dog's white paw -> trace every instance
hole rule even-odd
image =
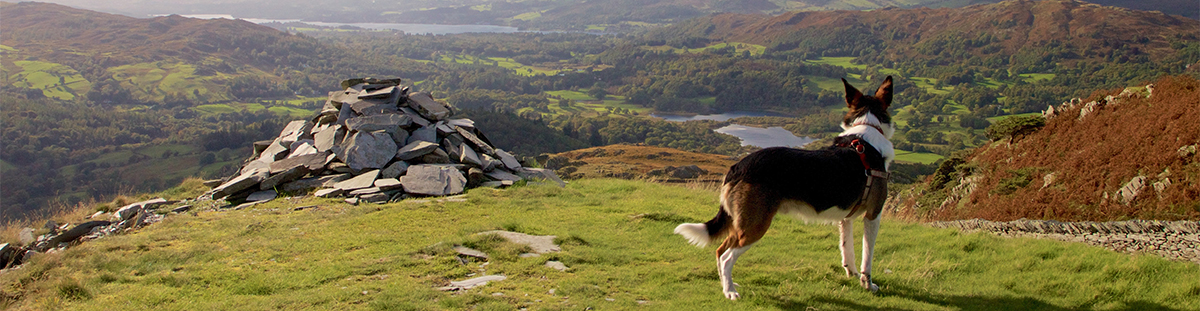
[[[736,300],[740,298],[740,294],[736,291],[730,290],[732,291],[725,291],[724,293],[725,297],[731,300]]]
[[[859,273],[857,269],[856,269],[851,265],[845,265],[844,263],[843,267],[846,273],[847,277],[854,278],[855,278],[859,277]]]
[[[877,292],[880,289],[877,285],[872,282],[870,276],[866,274],[863,274],[860,278],[860,284],[866,289],[867,289],[873,293]]]

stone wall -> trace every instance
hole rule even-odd
[[[999,222],[977,219],[965,220],[931,222],[926,225],[941,228],[955,228],[965,231],[982,231],[991,232],[1002,236],[1047,238],[1064,241],[1085,243],[1127,253],[1148,253],[1174,260],[1187,261],[1200,264],[1200,221],[1165,221],[1139,220],[1104,222],[1066,222],[1035,220],[1019,220],[1007,222]]]

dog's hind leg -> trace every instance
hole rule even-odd
[[[733,282],[731,273],[733,266],[738,258],[750,248],[750,244],[742,247],[730,247],[719,253],[718,260],[718,270],[723,292],[726,298],[733,300],[739,299],[740,295],[736,290],[737,285]],[[732,239],[726,239],[727,244]]]
[[[848,277],[859,277],[859,272],[856,267],[855,262],[853,239],[853,219],[848,218],[842,220],[839,222],[840,238],[839,248],[842,256],[842,265]]]
[[[761,239],[767,231],[778,208],[778,197],[759,191],[755,191],[755,187],[747,186],[739,191],[728,201],[733,205],[727,206],[732,222],[732,227],[724,241],[717,251],[719,273],[723,291],[726,298],[733,300],[740,298],[740,294],[736,290],[736,285],[732,279],[732,269],[739,256],[746,252],[750,246]]]
[[[876,238],[879,231],[880,221],[881,216],[874,219],[864,218],[864,230],[862,254],[862,262],[860,282],[863,287],[873,292],[878,291],[878,286],[872,282],[871,277],[873,254],[873,250],[876,242]]]

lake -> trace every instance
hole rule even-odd
[[[750,145],[764,148],[777,146],[794,147],[801,147],[816,140],[809,137],[799,137],[780,127],[761,128],[732,124],[713,130],[719,133],[731,135],[739,138],[743,146]],[[696,120],[710,120],[722,122],[739,117],[780,116],[784,115],[766,112],[735,111],[720,114],[696,115],[651,114],[651,116],[674,122],[682,122]]]

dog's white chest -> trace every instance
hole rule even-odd
[[[834,207],[829,208],[823,211],[818,212],[807,202],[795,200],[785,200],[780,204],[779,213],[794,217],[807,222],[817,222],[828,223],[841,221],[849,216],[850,210]]]

